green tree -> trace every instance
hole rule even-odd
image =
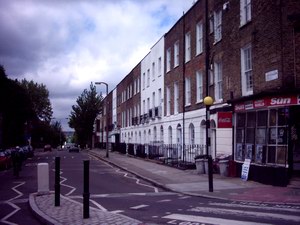
[[[19,85],[17,81],[12,80],[7,77],[4,67],[0,65],[0,115],[1,119],[0,136],[0,146],[4,147],[9,147],[17,145],[21,145],[26,144],[29,137],[29,130],[31,123],[36,117],[35,113],[32,109],[32,103],[25,89]]]
[[[51,103],[49,97],[49,92],[47,88],[44,84],[40,84],[36,83],[33,81],[27,81],[26,79],[22,79],[19,83],[27,92],[30,98],[33,105],[33,109],[40,120],[50,122],[53,113]]]
[[[103,97],[97,94],[96,86],[91,83],[89,90],[85,89],[81,95],[76,99],[77,105],[72,105],[72,110],[69,118],[69,126],[75,130],[75,135],[78,142],[81,146],[85,146],[86,144],[91,145],[93,130],[94,120],[101,110],[102,103]]]

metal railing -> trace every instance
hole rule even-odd
[[[195,157],[198,155],[203,155],[205,151],[205,145],[193,145],[171,144],[163,144],[159,142],[155,142],[148,144],[125,144],[127,143],[112,144],[112,151],[117,151],[123,154],[127,154],[142,158],[147,158],[160,161],[165,164],[176,167],[189,168],[195,168]]]

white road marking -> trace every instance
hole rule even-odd
[[[16,201],[16,199],[21,197],[22,195],[23,197],[23,193],[17,190],[16,188],[20,186],[25,184],[25,182],[14,182],[19,184],[15,186],[11,189],[14,191],[18,194],[18,195],[6,201],[5,203],[10,205],[10,206],[14,208],[14,211],[13,211],[4,217],[0,220],[3,224],[4,223],[11,225],[16,225],[18,224],[14,223],[7,221],[7,219],[14,215],[16,213],[20,210],[20,207],[19,207],[12,202],[12,201]]]
[[[163,217],[161,218],[167,219],[184,221],[193,222],[205,223],[223,225],[229,225],[227,224],[234,225],[241,225],[239,224],[248,225],[253,225],[258,224],[262,225],[264,223],[259,223],[243,221],[239,221],[226,219],[217,218],[198,216],[191,215],[177,214],[172,214]]]
[[[145,205],[141,204],[143,205],[139,205],[131,207],[129,208],[131,209],[139,209],[144,208],[149,206],[150,205]]]
[[[154,190],[154,192],[159,192],[158,189],[157,187],[156,189],[156,187],[145,184],[140,183],[140,179],[136,178],[137,177],[128,176],[128,173],[120,170],[121,169],[117,169],[116,172],[121,173],[123,173],[125,178],[126,176],[127,178],[136,180],[136,184],[143,186],[150,187],[148,188],[153,188]]]
[[[275,210],[291,212],[296,212],[300,213],[300,209],[291,208],[275,207],[264,205],[261,206],[257,205],[249,205],[233,203],[210,203],[208,204],[213,206],[230,207],[234,207],[245,208],[258,209],[271,210]]]
[[[89,201],[91,202],[101,210],[105,212],[107,212],[107,209],[105,208],[101,205],[95,201],[91,199]]]
[[[198,212],[207,213],[211,214],[220,215],[232,215],[244,217],[246,216],[255,218],[260,217],[258,218],[271,219],[281,219],[285,220],[292,221],[300,222],[300,216],[286,215],[275,213],[254,212],[248,212],[244,210],[225,209],[221,208],[199,207],[195,207],[197,208],[190,209],[187,211]]]
[[[112,211],[109,212],[117,214],[119,213],[123,213],[125,211],[123,210],[116,210]]]
[[[170,202],[172,200],[168,199],[166,199],[157,201],[159,203],[166,202]]]
[[[177,198],[181,200],[191,198],[190,196],[184,196],[182,197]]]

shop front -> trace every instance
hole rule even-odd
[[[248,178],[252,180],[267,184],[279,186],[286,186],[292,176],[299,175],[300,167],[300,99],[299,95],[291,94],[292,95],[272,96],[267,96],[245,101],[241,101],[233,103],[234,113],[233,117],[234,119],[234,158],[237,165],[237,174],[241,174],[242,165],[246,159],[250,159],[251,163]]]

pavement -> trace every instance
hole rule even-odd
[[[91,149],[89,154],[130,173],[155,185],[166,190],[189,195],[215,199],[250,202],[257,205],[264,204],[286,204],[300,207],[300,186],[277,187],[263,184],[252,181],[245,181],[236,177],[225,177],[218,174],[213,174],[213,192],[209,192],[208,183],[208,174],[197,174],[196,170],[182,170],[162,164],[152,160],[136,158],[128,155],[121,154],[117,152],[109,152],[109,156],[107,159],[105,150]],[[30,206],[32,210],[44,224],[104,224],[112,225],[117,224],[143,224],[142,222],[120,214],[113,213],[90,207],[90,218],[83,220],[83,209],[82,204],[64,196],[61,196],[60,206],[54,207],[54,192],[47,194],[39,195],[36,193],[30,194]]]

